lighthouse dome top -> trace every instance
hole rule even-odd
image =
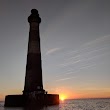
[[[38,15],[38,10],[36,9],[32,9],[31,12],[32,14],[37,15]]]
[[[32,9],[31,11],[31,15],[28,17],[28,21],[29,23],[34,22],[40,23],[41,22],[41,18],[39,16],[38,10],[37,9]]]

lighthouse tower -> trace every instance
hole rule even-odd
[[[34,104],[37,106],[35,107],[41,106],[54,105],[59,104],[59,95],[57,94],[47,94],[43,88],[42,72],[41,61],[40,41],[39,28],[39,26],[41,22],[41,18],[40,18],[37,10],[36,9],[32,9],[31,11],[31,15],[28,17],[29,27],[30,25],[29,36],[28,48],[27,55],[27,60],[26,69],[25,82],[24,87],[23,94],[19,95],[20,94],[12,95],[7,95],[5,98],[5,107],[21,107],[29,105]]]
[[[31,15],[28,18],[29,26],[30,24],[29,39],[28,45],[27,60],[26,71],[25,82],[23,94],[29,93],[32,92],[36,92],[40,93],[38,92],[42,93],[44,92],[43,88],[42,75],[41,58],[40,43],[39,27],[39,26],[41,22],[41,18],[40,18],[37,10],[36,9],[32,9],[31,11]]]

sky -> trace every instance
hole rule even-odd
[[[12,94],[22,94],[24,87],[25,72],[26,66],[27,51],[29,32],[29,24],[27,19],[31,12],[30,12],[32,8],[38,9],[40,16],[42,20],[40,26],[41,53],[42,55],[42,69],[44,89],[50,93],[56,94],[57,93],[66,98],[93,98],[110,97],[110,11],[109,13],[110,7],[110,0],[0,0],[0,100],[4,100],[5,95]]]

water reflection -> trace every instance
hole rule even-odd
[[[26,107],[22,110],[43,110],[43,107],[38,107],[32,106],[28,107],[30,106]]]
[[[3,110],[24,110],[24,108],[18,107],[14,108],[16,107],[4,107],[4,109]],[[3,109],[0,109],[1,110]],[[37,110],[37,109],[36,108],[36,110]]]
[[[3,104],[1,101],[0,103],[0,110],[59,110],[60,106],[59,108],[60,104],[58,105],[47,106],[43,107],[45,106],[39,106],[35,104],[37,103],[32,102],[34,103],[26,103],[28,104],[24,107],[4,107],[4,101]]]
[[[26,106],[23,110],[59,110],[59,106],[58,105],[50,106],[45,107],[47,106],[44,107],[39,106],[41,107],[39,107],[35,105],[30,105]]]
[[[66,100],[62,102],[58,105],[51,106],[45,107],[37,107],[35,104],[29,105],[24,108],[18,108],[12,107],[14,108],[10,107],[12,108],[8,107],[6,109],[6,107],[4,108],[1,103],[0,110],[110,110],[110,99],[80,99],[78,100]]]
[[[3,110],[59,110],[59,106],[58,105],[56,106],[55,104],[54,106],[48,106],[48,107],[27,106],[28,107],[22,108],[22,107],[17,107],[15,108],[15,107],[12,108],[12,107],[6,107]],[[2,110],[2,109],[1,110]]]

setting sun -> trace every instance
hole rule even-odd
[[[61,101],[65,101],[63,100],[66,98],[62,97],[60,99]]]
[[[66,97],[65,95],[60,95],[60,100],[63,101],[67,98]]]

